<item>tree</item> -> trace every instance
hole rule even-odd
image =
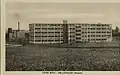
[[[117,34],[119,31],[119,30],[118,26],[116,26],[115,31]]]

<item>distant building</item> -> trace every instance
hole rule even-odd
[[[6,33],[6,42],[10,42],[8,43],[13,42],[17,42],[23,39],[27,39],[28,41],[29,38],[28,33],[29,35],[29,31],[25,30],[12,30],[12,28],[8,28],[7,32]],[[27,35],[27,36],[26,37],[26,35]]]
[[[30,35],[29,42],[32,43],[36,44],[39,43],[69,43],[73,42],[71,43],[87,42],[108,42],[112,41],[112,25],[110,24],[95,24],[79,23],[67,23],[66,19],[65,21],[64,19],[63,23],[57,23],[59,24],[54,23],[50,24],[44,23],[35,23],[29,24],[29,37]]]
[[[25,38],[25,34],[29,32],[30,31],[24,30],[18,30],[20,31],[16,30],[12,30],[14,31],[12,32],[14,37],[16,38],[16,31],[17,33],[17,38]]]

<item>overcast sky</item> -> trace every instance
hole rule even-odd
[[[6,28],[11,27],[15,29],[17,28],[17,20],[20,20],[20,25],[21,29],[28,29],[29,24],[32,23],[62,23],[62,20],[68,20],[68,23],[105,23],[112,24],[114,29],[116,25],[120,27],[120,3],[102,2],[103,3],[97,2],[89,2],[85,3],[81,2],[40,2],[42,1],[37,2],[35,2],[39,0],[7,0],[6,1]],[[16,15],[17,12],[20,15]]]

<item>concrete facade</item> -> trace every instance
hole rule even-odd
[[[67,23],[66,19],[65,21],[64,19],[63,23],[56,24],[52,23],[54,24],[40,23],[35,23],[29,24],[30,41],[30,43],[35,43],[33,44],[42,43],[73,43],[88,42],[108,42],[112,41],[112,25],[110,24],[95,24],[79,23]]]

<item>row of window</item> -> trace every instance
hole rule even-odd
[[[89,29],[93,30],[97,29],[98,30],[102,29],[103,30],[107,30],[105,29],[111,30],[111,28],[81,28],[84,29]],[[35,28],[36,30],[45,29],[53,30],[53,29],[57,30],[58,29],[64,29],[62,28]],[[76,29],[74,28],[68,28],[71,29]]]
[[[85,40],[92,41],[97,41],[106,40],[108,39],[82,39],[84,42]]]
[[[40,36],[35,36],[36,37],[64,37],[62,36],[50,36],[52,35],[48,36],[42,36],[44,35]],[[30,36],[28,37],[33,38],[34,36]]]
[[[112,35],[88,35],[88,37],[101,37],[99,36],[106,37],[106,36],[110,37]],[[86,34],[85,36],[81,36],[83,37],[87,37]]]
[[[37,26],[49,26],[47,25],[52,26],[60,26],[64,24],[34,24]]]
[[[87,30],[87,29],[94,30],[107,30],[105,29],[111,30],[111,28],[81,28]]]
[[[81,37],[102,37],[100,36],[105,37],[108,36],[106,37],[111,37],[111,35],[90,35],[86,36],[87,35]],[[62,36],[53,36],[49,35],[51,36],[35,36],[35,37],[60,37],[64,37]],[[74,36],[70,35],[72,36],[68,36],[71,37],[76,37]],[[33,35],[29,37],[34,37]]]
[[[64,33],[62,32],[34,32],[37,33]]]
[[[81,25],[86,26],[88,25],[93,26],[110,26],[110,24],[89,24],[85,23],[87,24],[67,24],[70,25]],[[45,25],[44,26],[50,25],[53,26],[59,26],[64,24],[35,24],[37,26]],[[29,24],[30,26],[34,24]]]
[[[87,31],[89,32],[81,32],[84,33],[111,33],[111,31],[109,32],[101,32],[103,31],[99,32],[93,32]]]
[[[46,30],[48,29],[49,30],[59,30],[64,28],[34,28],[37,30],[41,30],[39,29]]]
[[[108,36],[112,36],[110,35],[96,35],[98,37],[102,36],[103,37]],[[87,36],[90,37],[95,37],[95,35],[89,35]]]
[[[62,32],[34,32],[37,33],[64,33]],[[72,33],[76,33],[74,32],[68,32],[72,34]]]
[[[37,37],[64,37],[62,36],[34,36]]]
[[[82,26],[111,26],[108,24],[82,24]]]
[[[34,24],[37,26],[60,26],[65,24]],[[69,25],[76,25],[74,24],[66,24]],[[80,23],[79,25],[81,25]]]
[[[64,41],[62,40],[35,40],[35,42],[47,42],[58,41]]]
[[[83,42],[84,41],[88,41],[86,40],[91,41],[102,41],[103,40],[104,41],[108,39],[82,39]],[[34,41],[36,42],[46,42],[59,41],[64,41],[62,40],[36,40]],[[71,39],[68,41],[75,41],[75,40],[72,40]],[[77,39],[81,39],[82,38],[75,38]],[[78,41],[76,40],[77,41],[75,42],[80,42],[80,40]],[[35,40],[30,40],[28,41],[33,41]]]

